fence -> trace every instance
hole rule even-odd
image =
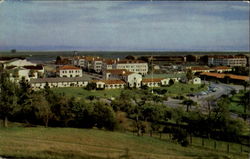
[[[199,137],[188,136],[189,146],[193,146],[201,148],[213,150],[218,151],[222,151],[228,153],[232,153],[237,154],[241,153],[242,154],[246,154],[250,153],[250,147],[248,146],[236,143],[220,141],[212,139],[203,138]],[[161,140],[163,140],[167,142],[177,143],[177,142],[172,140],[172,134],[168,133],[156,133],[151,132],[143,134],[143,136],[148,136],[160,139]],[[132,133],[135,135],[136,135],[136,133]]]

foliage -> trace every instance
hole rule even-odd
[[[169,82],[169,86],[171,86],[175,83],[173,79],[170,79]]]
[[[116,124],[115,114],[111,106],[103,104],[104,103],[96,102],[98,103],[94,103],[93,115],[93,120],[96,127],[101,128],[105,128],[109,130],[114,130],[116,126],[117,122]]]
[[[10,81],[9,76],[6,72],[1,72],[0,75],[0,117],[4,120],[4,126],[7,127],[8,125],[8,118],[13,115],[15,111],[17,108],[17,99],[18,101],[17,90],[18,89],[16,85],[16,84]]]
[[[193,79],[193,75],[192,70],[188,69],[190,70],[187,70],[186,77],[188,81],[192,80]]]
[[[96,83],[91,82],[90,84],[89,82],[85,89],[88,90],[92,90],[96,89],[97,86]]]
[[[180,144],[185,147],[187,147],[189,144],[189,142],[187,138],[187,133],[184,129],[176,128],[174,129],[173,130],[173,135],[172,140],[175,140]]]

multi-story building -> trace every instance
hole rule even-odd
[[[126,82],[128,87],[134,87],[138,88],[141,87],[142,75],[137,73],[131,72],[125,69],[111,69],[113,70],[108,70],[104,72],[103,71],[103,75],[104,79],[109,80],[119,79],[124,81]]]
[[[114,59],[103,59],[102,66],[102,71],[105,72],[107,70],[111,70],[113,68],[113,64],[117,63],[116,62],[116,60]]]
[[[98,73],[100,73],[102,71],[102,67],[103,59],[99,57],[94,57],[89,61],[91,62],[90,65],[90,70],[92,70]]]
[[[125,69],[131,72],[137,73],[142,75],[146,75],[148,72],[148,63],[141,60],[117,60],[117,62],[113,64],[112,68],[115,69]]]
[[[247,64],[247,60],[246,56],[240,55],[219,55],[217,56],[209,56],[208,59],[208,65],[219,66],[227,66],[231,67],[238,66],[246,66]]]
[[[62,77],[82,77],[82,70],[81,68],[69,65],[63,65],[65,66],[61,66],[57,68],[57,76]]]

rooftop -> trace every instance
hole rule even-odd
[[[121,80],[95,80],[97,81],[92,81],[96,83],[97,82],[102,82],[106,84],[125,84],[125,82]]]
[[[129,75],[134,73],[132,72],[131,72],[125,69],[113,69],[105,71],[108,73],[119,75]]]
[[[143,80],[142,78],[142,82],[146,83],[157,82],[161,82],[161,80],[165,79],[163,78],[144,78]]]
[[[223,78],[228,77],[232,79],[241,80],[247,81],[250,80],[250,77],[246,76],[236,75],[232,74],[228,74],[216,73],[207,72],[204,72],[200,74],[203,75],[219,78]]]
[[[80,70],[81,68],[70,65],[63,65],[65,66],[61,66],[57,69],[62,70]]]
[[[145,75],[144,79],[145,78],[181,78],[186,76],[186,74],[184,73],[177,73],[175,74],[151,74]]]
[[[140,60],[121,60],[119,61],[116,62],[120,64],[127,63],[147,63],[147,62]]]

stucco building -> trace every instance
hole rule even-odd
[[[62,77],[82,77],[82,70],[81,68],[69,65],[64,65],[66,66],[61,66],[57,68],[57,76]]]

